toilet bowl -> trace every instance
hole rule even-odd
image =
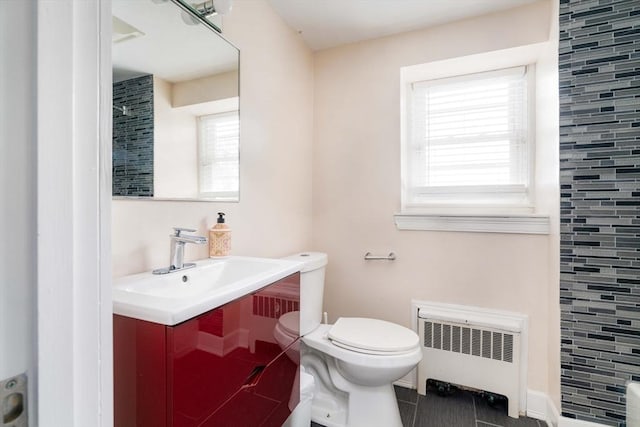
[[[303,338],[304,345],[335,359],[337,371],[344,379],[357,385],[375,387],[388,384],[401,378],[413,369],[420,360],[422,355],[418,337],[413,331],[395,324],[376,319],[356,318],[341,318],[333,325],[322,325]],[[363,335],[357,330],[369,329],[369,335]],[[357,341],[348,340],[353,336]]]
[[[392,383],[409,373],[421,359],[422,355],[417,336],[413,331],[395,324],[374,319],[352,318],[341,318],[333,325],[321,325],[301,339],[303,343],[301,365],[315,378],[315,388],[311,419],[328,427],[384,425],[390,427],[401,427],[402,424]],[[379,334],[379,339],[371,342],[385,345],[373,346],[348,343],[333,338],[336,330],[340,332],[340,327],[353,321],[360,326],[378,327],[384,323],[386,327],[382,331],[394,330],[407,338],[402,345],[391,346],[384,333]]]
[[[301,271],[300,288],[300,312],[291,312],[281,316],[274,330],[274,338],[292,360],[300,362],[305,371],[313,376],[315,386],[310,410],[312,420],[328,427],[357,427],[375,425],[390,427],[401,427],[402,423],[392,383],[409,373],[418,363],[422,356],[418,335],[408,328],[378,319],[342,317],[332,325],[320,324],[324,283],[324,271],[327,260],[326,254],[309,252],[286,257],[306,263]]]
[[[299,332],[300,311],[293,311],[285,314],[280,317],[273,331],[274,338],[281,349],[285,350],[286,355],[295,363],[299,365],[300,359],[300,344],[298,340]]]

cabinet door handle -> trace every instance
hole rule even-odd
[[[255,367],[252,370],[245,381],[244,386],[251,387],[255,386],[259,380],[262,373],[266,367],[266,365],[259,365]]]

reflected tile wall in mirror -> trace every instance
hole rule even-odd
[[[153,97],[153,77],[149,75],[113,83],[113,159],[112,168],[113,176],[112,183],[114,196],[141,196],[152,197],[154,192],[153,173],[153,144],[154,122]]]

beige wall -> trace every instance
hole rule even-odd
[[[238,89],[238,71],[231,71],[202,78],[190,80],[173,84],[171,103],[173,107],[177,107],[224,99],[237,97],[239,92]]]
[[[283,256],[309,247],[311,230],[311,180],[313,72],[313,59],[311,51],[303,44],[296,32],[286,26],[263,0],[234,2],[233,11],[224,22],[225,37],[241,49],[241,190],[239,203],[135,201],[114,200],[112,218],[113,274],[117,277],[167,265],[169,260],[169,236],[172,226],[195,227],[201,235],[214,223],[218,210],[227,212],[228,222],[233,231],[232,254],[263,256]],[[189,246],[186,250],[186,257],[191,260],[207,257],[206,247]]]
[[[165,198],[193,198],[198,196],[198,149],[196,116],[187,110],[173,108],[171,104],[171,96],[174,85],[154,75],[153,81],[154,99],[154,196]],[[181,170],[180,174],[174,171]]]
[[[558,319],[551,312],[557,304],[557,298],[551,302],[558,284],[552,281],[555,236],[415,231],[397,231],[392,217],[400,208],[400,67],[548,41],[551,18],[550,2],[544,1],[516,9],[428,29],[320,51],[315,57],[314,149],[313,154],[313,248],[329,254],[324,304],[331,321],[343,315],[377,317],[409,326],[411,298],[515,311],[528,314],[530,320],[529,389],[549,391],[550,355],[558,355],[558,348],[550,349],[551,341],[549,331],[559,329]],[[551,113],[539,115],[537,126],[537,173],[539,177],[538,195],[542,213],[553,213],[552,222],[557,220],[557,113],[554,120]],[[547,52],[549,57],[538,73],[538,84],[552,80],[555,46]],[[365,262],[362,257],[367,250],[380,255],[394,250],[399,258],[394,262]],[[556,87],[540,88],[552,103]],[[548,106],[538,106],[540,113]]]

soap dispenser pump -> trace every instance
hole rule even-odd
[[[216,224],[209,230],[209,257],[224,257],[229,255],[231,247],[231,231],[225,222],[225,213],[221,212],[218,212],[218,216]]]

